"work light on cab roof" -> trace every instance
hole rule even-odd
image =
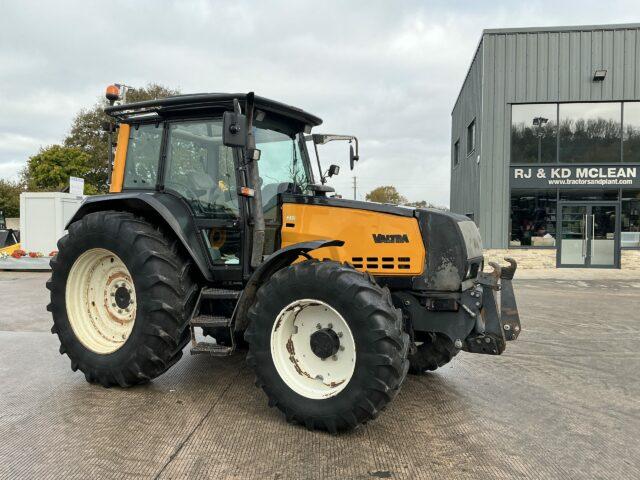
[[[111,84],[106,87],[106,91],[105,94],[106,98],[110,103],[111,105],[115,104],[113,103],[119,99],[120,99],[120,86],[117,84]]]

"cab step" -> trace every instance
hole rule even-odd
[[[234,348],[230,346],[225,346],[212,343],[204,342],[198,342],[192,347],[190,351],[191,355],[202,354],[208,354],[212,356],[229,356],[233,354]]]
[[[224,317],[220,316],[202,315],[197,315],[190,320],[190,325],[194,327],[209,328],[215,328],[224,327],[229,328],[231,325],[231,318]]]
[[[237,300],[240,296],[242,292],[241,290],[237,290],[217,288],[206,288],[202,290],[201,299],[206,300],[212,300],[233,299]]]

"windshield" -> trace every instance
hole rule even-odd
[[[258,128],[254,128],[254,135],[257,149],[261,151],[259,166],[259,170],[262,183],[262,198],[265,209],[274,201],[277,194],[279,185],[285,183],[294,183],[294,191],[304,192],[312,181],[301,151],[301,134],[290,136],[284,133],[273,130]]]

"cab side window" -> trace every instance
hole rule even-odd
[[[222,119],[201,121],[177,122],[169,124],[166,167],[164,183],[165,189],[172,189],[190,203],[196,215],[209,218],[230,219],[238,218],[239,211],[233,155],[233,150],[222,143]]]

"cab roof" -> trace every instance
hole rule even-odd
[[[125,121],[130,118],[154,114],[161,117],[183,115],[203,115],[213,111],[228,110],[233,109],[233,100],[237,98],[242,106],[248,94],[245,93],[198,93],[173,96],[160,99],[110,106],[104,109],[107,114],[120,120]],[[321,119],[299,108],[259,96],[254,96],[254,102],[255,108],[299,123],[303,126],[317,126],[323,123]]]

